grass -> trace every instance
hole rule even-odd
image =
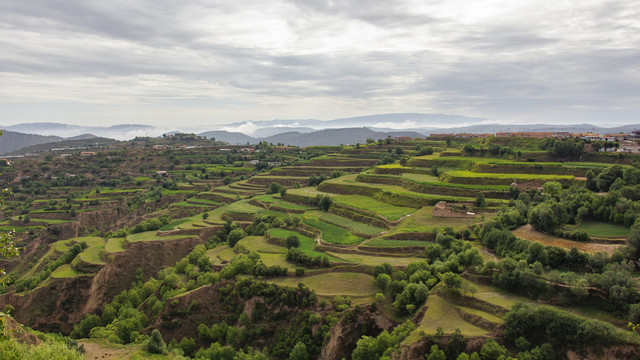
[[[427,183],[438,182],[440,181],[438,177],[430,175],[425,174],[407,173],[403,173],[401,178],[404,178],[415,181],[420,183],[427,182]]]
[[[331,252],[327,252],[327,254],[344,260],[350,262],[371,266],[375,266],[380,265],[384,263],[388,263],[393,266],[406,267],[409,263],[424,261],[425,259],[414,257],[403,257],[381,256],[372,256],[357,254],[335,253]]]
[[[299,282],[316,291],[317,294],[323,296],[335,296],[339,295],[348,296],[369,296],[375,294],[378,290],[375,285],[373,276],[365,274],[348,272],[339,272],[335,273],[327,273],[318,275],[314,275],[302,278],[292,278],[276,279],[269,281],[277,284],[292,287],[297,287]]]
[[[390,231],[391,234],[411,232],[432,232],[435,230],[441,231],[447,227],[451,227],[455,230],[459,230],[481,222],[482,222],[482,216],[477,216],[474,218],[459,218],[433,217],[432,215],[433,209],[431,206],[422,208],[401,221],[400,224]],[[484,219],[488,219],[487,214]]]
[[[574,230],[585,231],[588,235],[597,237],[612,238],[626,237],[629,236],[630,228],[624,226],[600,222],[594,222],[590,221],[574,226],[568,226],[569,230]]]
[[[125,251],[124,246],[123,248],[124,238],[109,238],[106,243],[104,249],[109,253],[113,253]]]
[[[389,220],[394,221],[403,217],[416,211],[416,209],[407,207],[396,206],[380,201],[374,199],[368,196],[362,195],[336,195],[331,198],[338,203],[341,204],[359,209],[368,210],[380,215]]]
[[[340,216],[330,213],[324,213],[320,216],[320,220],[324,221],[331,224],[350,229],[354,230],[362,234],[369,235],[373,235],[378,234],[384,231],[384,229],[352,220],[351,219]]]
[[[513,231],[516,236],[525,240],[538,242],[544,245],[560,247],[568,250],[574,247],[581,251],[589,253],[605,252],[611,254],[621,245],[609,244],[587,243],[568,240],[543,233],[536,230],[530,225],[524,225]]]
[[[421,331],[429,335],[434,335],[440,326],[446,335],[452,333],[459,328],[462,334],[469,337],[488,335],[489,332],[465,321],[459,314],[454,305],[437,295],[432,294],[428,298],[426,304],[427,309],[422,320],[415,330],[404,340],[403,344],[413,344],[421,338]]]
[[[267,242],[264,236],[247,236],[239,241],[238,244],[239,245],[250,251],[256,251],[260,253],[282,254],[286,253],[286,248],[273,244]],[[282,230],[280,229],[270,229],[270,233],[273,230]],[[279,237],[279,235],[273,235]]]
[[[430,242],[426,241],[414,240],[396,240],[379,238],[377,239],[373,239],[365,242],[361,245],[372,247],[400,247],[417,246],[426,247]]]
[[[315,240],[306,236],[300,234],[296,232],[289,230],[277,228],[269,229],[269,233],[273,236],[285,239],[289,236],[293,235],[297,236],[300,241],[300,245],[298,249],[310,256],[320,256],[324,255],[328,257],[330,261],[336,261],[340,262],[342,260],[332,256],[327,255],[326,253],[315,250]],[[285,252],[284,248],[278,247]]]
[[[190,221],[193,219],[189,218],[181,218],[183,219],[178,219],[171,222],[170,223],[163,226],[158,230],[163,231],[167,231],[172,230],[176,228],[180,225],[188,221]]]
[[[228,245],[221,245],[209,250],[207,250],[205,254],[207,255],[213,264],[217,265],[221,265],[223,263],[222,262],[219,256],[220,254],[221,253],[229,249]]]
[[[249,204],[248,200],[242,200],[229,204],[226,208],[226,212],[229,213],[252,214],[257,214],[263,212],[264,208],[259,207]]]
[[[62,265],[52,272],[50,276],[53,278],[70,278],[80,276],[86,274],[74,270],[70,264],[66,264]]]
[[[570,180],[576,178],[572,175],[557,175],[535,174],[517,174],[495,173],[478,173],[470,171],[458,171],[448,171],[447,175],[454,177],[461,178],[487,178],[504,179],[533,180],[543,180],[547,181],[562,180]]]
[[[92,264],[104,264],[104,262],[99,255],[104,248],[104,241],[103,244],[98,245],[90,246],[78,255],[79,258],[85,262]]]
[[[351,234],[348,230],[325,222],[314,218],[307,218],[303,220],[305,224],[316,228],[322,231],[322,239],[325,241],[330,243],[347,245],[352,244],[356,244],[362,242],[364,239],[355,235]]]
[[[157,235],[156,231],[149,231],[135,234],[127,235],[126,240],[130,242],[149,241],[160,241],[180,239],[187,238],[191,238],[195,236],[189,235],[183,235],[161,236]]]

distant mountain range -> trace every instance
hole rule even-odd
[[[7,154],[26,147],[69,140],[91,139],[96,137],[124,140],[147,136],[152,137],[179,132],[192,133],[232,144],[256,143],[262,141],[300,146],[319,145],[331,145],[364,143],[367,138],[379,139],[389,136],[427,136],[432,133],[489,133],[514,131],[548,131],[591,132],[608,133],[629,132],[640,128],[640,124],[606,128],[588,124],[570,125],[531,124],[523,125],[511,125],[491,124],[487,119],[455,115],[437,114],[397,113],[345,118],[326,121],[310,119],[244,121],[223,125],[165,129],[155,126],[136,124],[123,124],[106,127],[94,126],[83,126],[44,122],[40,123],[28,123],[6,126],[4,135],[0,139],[0,154]]]

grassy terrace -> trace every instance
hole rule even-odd
[[[327,242],[331,243],[344,245],[355,244],[362,242],[364,238],[356,236],[348,231],[347,229],[324,222],[318,218],[319,213],[306,213],[302,221],[307,225],[311,226],[322,231],[322,239]]]
[[[392,221],[398,220],[404,216],[408,215],[416,211],[416,209],[407,207],[395,206],[372,198],[364,195],[336,195],[331,197],[337,203],[364,210],[368,210],[380,215],[385,218]]]
[[[155,231],[144,232],[135,234],[127,235],[126,241],[130,242],[151,241],[158,241],[173,240],[178,239],[191,238],[195,236],[189,235],[180,235],[162,236],[158,236]]]
[[[458,178],[485,178],[504,179],[511,180],[515,179],[520,180],[540,180],[549,181],[568,180],[575,179],[575,176],[569,175],[553,175],[531,174],[514,174],[492,173],[478,173],[470,171],[447,171],[447,175]]]
[[[421,232],[432,232],[436,230],[441,231],[447,227],[451,227],[455,230],[463,229],[482,222],[482,216],[478,215],[474,218],[454,218],[432,217],[433,207],[424,207],[401,221],[400,224],[389,231],[390,234]],[[492,214],[485,214],[485,219],[489,218]]]
[[[330,213],[324,213],[320,216],[320,220],[324,221],[331,224],[339,226],[346,229],[353,230],[361,234],[368,235],[373,235],[378,234],[384,231],[384,229],[352,220],[347,218]]]
[[[292,287],[297,287],[298,283],[302,283],[308,287],[316,291],[319,296],[329,296],[344,295],[348,296],[361,297],[374,295],[377,291],[373,276],[359,273],[343,272],[336,272],[309,276],[301,278],[288,278],[268,280],[268,281],[280,285]]]
[[[123,246],[125,238],[109,238],[107,240],[104,248],[106,252],[111,253],[121,252],[125,250]]]

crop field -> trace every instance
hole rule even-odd
[[[611,244],[587,243],[574,241],[545,234],[536,230],[530,225],[524,225],[513,231],[516,236],[525,240],[538,242],[548,246],[554,246],[566,249],[570,249],[574,247],[581,251],[589,253],[605,252],[611,254],[621,245]]]
[[[343,228],[336,226],[314,218],[306,218],[302,221],[306,224],[322,231],[322,239],[327,242],[337,244],[349,245],[350,244],[356,244],[362,242],[364,239],[355,235],[354,235],[347,230]]]
[[[597,237],[610,238],[618,238],[627,237],[630,232],[630,228],[624,226],[618,225],[599,222],[588,221],[576,226],[568,226],[568,229],[573,230],[585,231],[588,235]]]
[[[339,226],[345,228],[357,231],[359,233],[366,235],[373,235],[378,234],[384,231],[384,229],[352,220],[347,218],[330,213],[324,213],[320,215],[320,220],[324,221],[331,224]]]
[[[301,278],[293,278],[275,279],[269,281],[277,284],[296,288],[299,282],[316,291],[317,295],[326,296],[344,295],[349,296],[369,296],[374,294],[378,291],[375,285],[373,276],[365,274],[348,272],[336,272],[309,276]]]
[[[396,206],[376,200],[368,196],[360,195],[336,195],[331,198],[341,204],[359,209],[371,211],[389,220],[394,221],[403,217],[416,211],[416,209],[407,207]]]

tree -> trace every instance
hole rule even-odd
[[[553,196],[559,196],[562,190],[562,185],[558,182],[554,181],[550,181],[543,184],[542,188],[544,193]]]
[[[440,350],[438,346],[439,345],[432,345],[429,356],[426,358],[429,360],[446,360],[446,357],[444,351]]]
[[[309,360],[309,355],[306,347],[304,343],[300,342],[298,342],[294,347],[291,352],[289,358],[289,360]]]
[[[291,236],[287,237],[286,242],[287,248],[295,247],[299,247],[300,246],[300,242],[298,237],[295,235],[289,235]]]
[[[376,281],[376,285],[383,291],[385,291],[388,287],[391,282],[391,278],[388,274],[382,273],[377,276]]]
[[[333,200],[327,195],[323,195],[320,199],[318,203],[319,207],[324,211],[326,212],[329,210],[333,203]]]
[[[151,336],[147,344],[147,352],[154,354],[166,354],[167,350],[166,345],[159,330],[155,329],[151,332]]]
[[[479,208],[483,208],[486,206],[486,202],[484,193],[480,191],[480,192],[477,193],[476,200],[474,201],[474,205]]]
[[[442,280],[445,285],[450,293],[455,296],[459,295],[462,287],[462,278],[457,274],[451,272],[447,272],[442,275]]]
[[[231,230],[227,238],[228,243],[229,247],[234,247],[237,242],[243,238],[247,236],[246,235],[245,231],[240,228],[236,228],[236,229]]]

